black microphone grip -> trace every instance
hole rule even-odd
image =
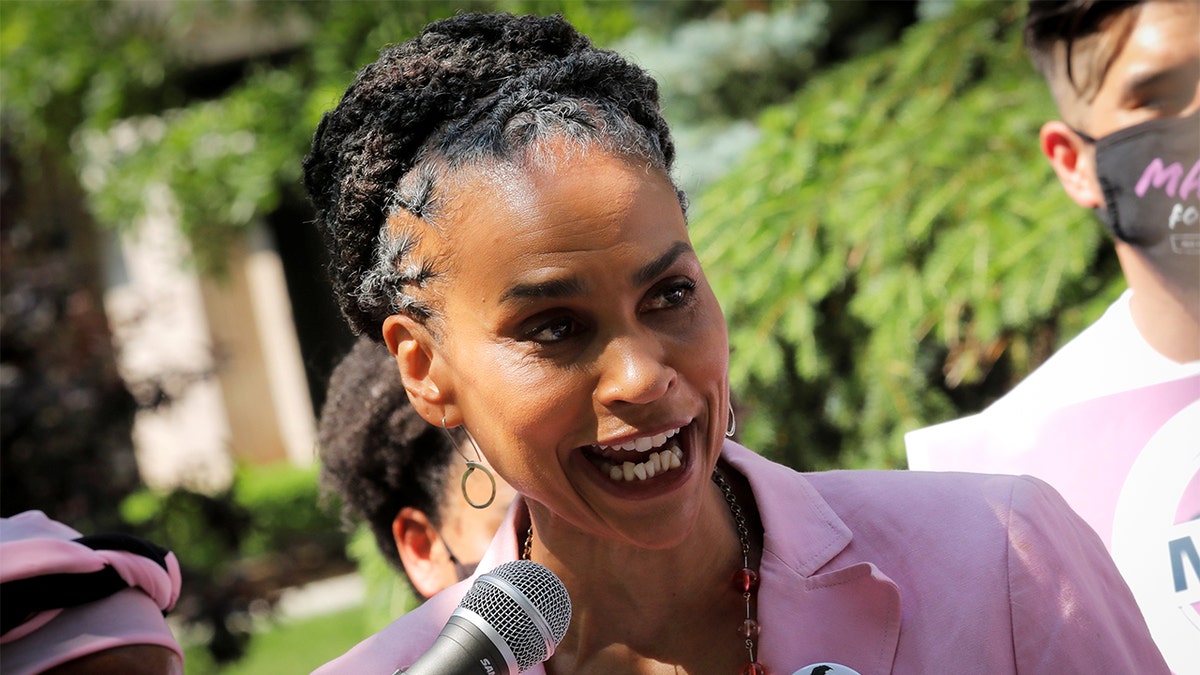
[[[408,668],[400,671],[406,675],[511,675],[503,655],[492,641],[488,640],[478,627],[465,617],[455,613],[450,618],[430,649]]]

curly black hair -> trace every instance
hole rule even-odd
[[[399,571],[403,571],[391,528],[399,509],[409,505],[424,512],[435,526],[441,525],[441,502],[451,471],[449,466],[458,456],[454,445],[461,440],[426,422],[409,403],[395,363],[386,347],[362,336],[333,371],[319,422],[320,483],[325,494],[335,493],[342,502],[342,518],[348,526],[360,520],[367,522],[384,557]]]
[[[354,332],[381,341],[383,319],[402,312],[425,324],[438,310],[424,289],[442,274],[438,261],[419,256],[417,246],[425,226],[434,226],[446,196],[439,192],[453,172],[491,162],[525,162],[533,158],[537,142],[553,137],[604,150],[655,167],[669,178],[675,150],[659,108],[657,84],[649,75],[613,52],[598,49],[560,16],[543,17],[500,14],[465,14],[433,23],[409,41],[382,49],[379,59],[361,70],[335,109],[323,116],[304,164],[304,181],[331,254],[330,275],[341,310]]]

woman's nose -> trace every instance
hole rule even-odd
[[[607,346],[601,358],[601,371],[596,393],[600,403],[607,405],[618,403],[645,404],[661,398],[675,383],[678,376],[675,370],[665,363],[665,350],[660,342],[649,336],[628,336],[613,340]]]

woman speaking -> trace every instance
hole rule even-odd
[[[674,151],[652,78],[614,53],[597,49],[561,18],[463,15],[435,23],[365,67],[316,131],[304,178],[331,252],[331,272],[342,311],[354,330],[386,341],[412,403],[427,421],[446,428],[463,427],[487,461],[519,494],[479,570],[524,557],[545,565],[563,580],[574,606],[570,627],[554,656],[529,672],[746,674],[845,673],[1167,672],[1130,595],[1097,537],[1044,484],[1029,478],[897,472],[795,473],[729,441],[735,425],[729,402],[727,333],[724,318],[687,235],[685,198],[669,177]],[[320,670],[324,673],[391,673],[410,664],[428,649],[469,584],[455,585]]]

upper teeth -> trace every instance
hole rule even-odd
[[[626,451],[647,452],[660,447],[665,444],[667,440],[676,435],[681,429],[677,428],[651,437],[644,437],[633,440],[618,446],[600,446],[605,449]]]

